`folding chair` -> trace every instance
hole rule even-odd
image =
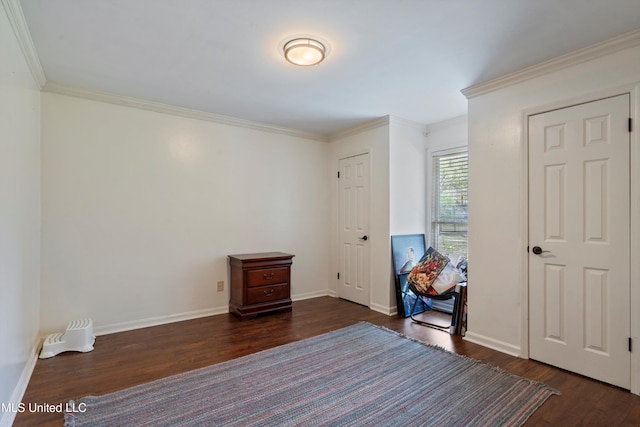
[[[411,291],[415,294],[416,298],[410,312],[410,316],[413,321],[421,325],[430,327],[452,333],[451,328],[454,324],[457,317],[459,294],[455,287],[445,293],[439,294],[426,294],[418,290],[413,284],[409,282],[408,285]],[[424,299],[438,300],[443,301],[452,299],[453,297],[455,299],[454,308],[451,325],[447,326],[443,326],[421,320],[414,317],[415,314],[420,314],[415,312],[418,301],[422,301],[425,306],[432,310],[431,305]]]

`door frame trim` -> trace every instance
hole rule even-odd
[[[368,215],[369,231],[370,236],[372,228],[371,218],[371,195],[372,189],[371,180],[372,172],[371,149],[367,148],[360,149],[344,153],[340,153],[335,156],[335,170],[340,171],[340,161],[345,159],[362,155],[368,155],[369,169],[369,200],[370,202]],[[336,217],[335,226],[336,239],[335,254],[335,261],[336,270],[339,269],[340,261],[340,222],[339,218],[340,212],[340,183],[336,176],[334,187],[334,191],[336,195],[336,209],[335,213]],[[372,308],[372,279],[373,275],[372,266],[372,252],[370,248],[369,253],[369,298],[368,307]],[[332,274],[335,292],[335,297],[340,298],[339,292],[340,286],[340,281],[333,272]]]
[[[634,261],[640,259],[640,97],[640,82],[593,93],[579,97],[551,103],[523,110],[521,114],[521,160],[521,182],[520,225],[521,229],[519,237],[522,249],[520,278],[521,284],[521,332],[520,353],[522,358],[529,358],[529,258],[526,248],[529,243],[529,190],[528,186],[529,170],[529,158],[528,154],[529,140],[529,133],[528,122],[530,116],[551,111],[625,94],[630,94],[630,115],[633,120],[633,124],[630,140],[631,145],[630,162],[630,221],[630,259],[630,294],[629,298],[630,310],[630,330],[631,338],[635,343],[631,356],[631,392],[640,396],[640,263]]]

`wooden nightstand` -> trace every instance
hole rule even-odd
[[[259,314],[275,311],[292,311],[292,305],[290,297],[290,275],[293,255],[280,252],[229,255],[230,271],[230,294],[229,311],[241,319],[252,318]]]

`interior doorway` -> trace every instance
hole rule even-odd
[[[528,138],[529,180],[529,357],[534,359],[628,389],[631,387],[630,310],[630,184],[630,94],[624,94],[529,116]]]
[[[369,153],[344,158],[339,160],[339,238],[338,286],[337,293],[338,297],[366,306],[370,306],[370,243],[369,228],[370,186],[370,174]]]

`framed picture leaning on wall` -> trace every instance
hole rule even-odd
[[[391,236],[391,240],[393,264],[395,279],[397,307],[398,314],[403,317],[408,317],[416,297],[407,286],[407,277],[411,270],[422,257],[426,251],[424,234],[412,234],[410,235],[401,235]],[[415,313],[419,313],[429,309],[424,302],[420,301],[417,306]]]

